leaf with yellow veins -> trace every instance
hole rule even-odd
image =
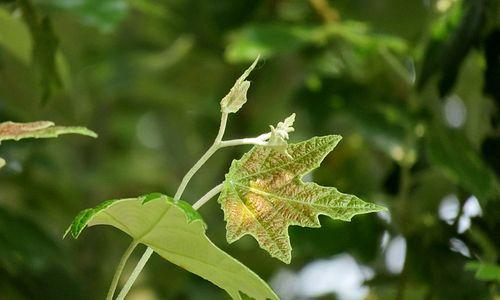
[[[256,146],[239,160],[233,161],[218,200],[222,207],[226,223],[227,239],[230,244],[248,233],[256,238],[260,246],[273,256],[289,264],[291,260],[291,247],[288,232],[288,228],[291,224],[306,227],[321,227],[318,217],[321,213],[337,220],[350,221],[354,215],[380,211],[386,209],[381,206],[363,201],[355,196],[341,193],[335,187],[323,187],[311,182],[302,182],[301,177],[319,166],[324,158],[337,144],[342,137],[335,135],[316,137],[300,143],[288,145],[287,150],[288,155],[264,146]]]

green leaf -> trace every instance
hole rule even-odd
[[[84,24],[98,28],[101,32],[109,32],[115,29],[118,24],[127,16],[129,9],[128,1],[122,0],[94,0],[78,1],[56,0],[49,1],[40,1],[40,2],[53,8],[69,12],[77,16],[80,20]]]
[[[287,263],[291,261],[291,248],[288,232],[288,226],[295,225],[306,227],[321,227],[318,216],[322,214],[338,220],[349,221],[354,215],[380,211],[386,209],[380,206],[362,201],[355,196],[341,193],[335,188],[320,186],[314,183],[301,181],[301,177],[319,166],[324,158],[337,144],[342,137],[335,135],[314,138],[297,144],[290,144],[287,149],[288,155],[276,151],[271,148],[262,146],[256,146],[239,160],[233,162],[228,173],[220,196],[218,200],[222,207],[225,217],[228,243],[232,243],[247,234],[254,236],[261,247],[267,251],[273,256]]]
[[[256,65],[259,59],[258,55],[252,64],[237,80],[232,88],[231,88],[229,93],[222,99],[220,103],[221,107],[221,111],[225,113],[235,113],[246,103],[247,99],[247,92],[250,86],[250,81],[245,80],[249,75]]]
[[[0,8],[0,46],[4,48],[23,63],[28,64],[30,59],[32,43],[31,43],[29,30],[23,22],[21,18],[17,18],[11,15],[7,10]]]
[[[26,123],[17,123],[8,121],[6,122],[0,123],[0,143],[5,140],[17,140],[28,138],[55,138],[62,134],[79,134],[93,137],[97,137],[96,133],[84,127],[72,127],[54,126],[54,123],[49,121],[41,121]],[[5,160],[0,157],[0,169],[5,165]]]
[[[231,36],[225,54],[226,58],[230,61],[235,62],[249,61],[253,60],[256,55],[260,55],[264,58],[268,58],[286,53],[291,53],[299,51],[307,47],[327,47],[331,41],[335,41],[335,48],[339,48],[339,42],[343,42],[365,52],[382,47],[386,48],[397,53],[403,52],[406,48],[404,41],[395,37],[376,34],[365,24],[358,22],[347,21],[339,23],[328,24],[317,26],[297,26],[286,23],[274,23],[254,24],[248,25],[234,32]]]
[[[29,2],[22,1],[22,8],[24,20],[19,16],[10,13],[6,10],[0,7],[0,46],[6,49],[11,55],[27,65],[32,63],[35,68],[36,76],[39,81],[42,94],[42,101],[45,102],[51,95],[54,89],[66,84],[69,80],[68,65],[63,55],[58,49],[58,42],[48,17],[40,17],[36,12]]]
[[[41,121],[26,123],[17,123],[8,121],[9,122],[0,123],[0,142],[7,140],[18,140],[28,138],[54,138],[64,134],[79,134],[93,137],[97,137],[96,133],[84,127],[73,127],[55,126],[54,122],[46,121]]]
[[[66,232],[77,238],[87,226],[102,225],[111,225],[123,231],[132,237],[136,242],[144,244],[150,247],[163,258],[183,268],[208,280],[225,290],[233,299],[241,299],[240,292],[244,293],[256,299],[278,299],[269,286],[253,272],[235,259],[215,246],[205,234],[206,226],[201,217],[188,203],[181,201],[176,201],[171,198],[158,193],[135,198],[106,201],[96,207],[82,211],[75,219]]]
[[[500,281],[500,267],[499,265],[491,264],[476,262],[469,262],[466,266],[466,270],[471,270],[476,272],[475,277],[480,280],[488,281],[497,280],[495,281]]]
[[[15,214],[0,205],[0,269],[6,270],[9,273],[21,275],[28,275],[25,273],[39,272],[56,263],[58,257],[62,254],[56,243],[51,236],[44,231],[41,226],[25,216]]]
[[[427,149],[431,160],[451,179],[461,184],[470,192],[477,196],[483,203],[493,195],[497,183],[493,172],[483,161],[477,152],[470,144],[465,137],[458,132],[450,130],[435,124],[427,131]]]
[[[50,18],[46,15],[39,14],[30,0],[18,0],[17,2],[20,8],[24,20],[30,32],[33,43],[32,53],[34,66],[36,67],[36,71],[39,78],[42,91],[42,103],[44,103],[49,99],[53,92],[54,88],[59,88],[62,84],[60,75],[57,69],[57,57],[59,41],[54,32]]]

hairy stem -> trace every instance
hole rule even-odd
[[[106,297],[106,300],[112,300],[117,286],[122,273],[128,259],[138,244],[136,243],[138,242],[133,241],[126,250],[121,258],[116,270]]]
[[[200,208],[202,206],[221,191],[223,186],[223,183],[220,184],[216,186],[208,192],[196,202],[194,203],[192,207],[196,210]]]

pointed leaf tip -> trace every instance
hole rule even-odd
[[[230,90],[228,94],[220,101],[221,108],[222,113],[236,113],[246,103],[247,99],[247,93],[250,86],[250,81],[245,80],[249,75],[255,67],[260,57],[260,54],[252,64],[236,81],[234,85]]]

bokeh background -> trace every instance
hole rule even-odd
[[[26,140],[1,144],[0,155],[9,162],[0,172],[0,299],[103,299],[117,263],[131,239],[115,229],[102,227],[86,231],[79,240],[61,239],[65,229],[79,211],[108,199],[136,196],[155,191],[172,195],[184,174],[213,141],[219,124],[219,102],[242,72],[259,53],[262,58],[252,76],[248,102],[238,114],[231,115],[226,136],[230,139],[260,134],[295,111],[297,116],[292,142],[318,135],[341,134],[345,138],[312,175],[314,181],[389,207],[389,213],[356,216],[350,224],[321,217],[322,229],[290,227],[294,258],[290,266],[272,258],[249,236],[229,246],[226,242],[222,211],[214,199],[200,210],[209,227],[208,234],[214,242],[266,279],[283,299],[423,299],[499,299],[500,207],[498,180],[500,169],[500,5],[498,0],[246,0],[188,1],[174,0],[0,0],[0,120],[24,122],[47,119],[62,125],[85,125],[100,134],[98,139],[67,135],[53,140]],[[130,300],[169,299],[228,299],[227,295],[215,286],[154,255],[130,295]],[[191,203],[221,181],[232,159],[240,157],[249,147],[220,150],[194,178],[183,198]],[[133,256],[128,272],[143,250]]]

